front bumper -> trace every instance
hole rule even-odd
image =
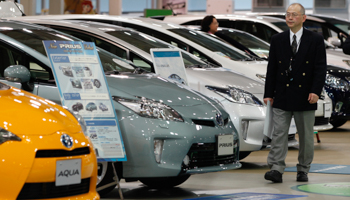
[[[329,97],[331,98],[332,102],[332,106],[333,106],[331,118],[336,119],[350,119],[350,92],[346,92],[340,89],[336,89],[328,86],[325,86],[325,89]]]
[[[240,151],[256,151],[260,150],[263,146],[263,140],[264,136],[263,132],[264,128],[264,123],[266,116],[266,106],[258,106],[245,104],[233,103],[227,100],[220,101],[226,110],[229,114],[232,121],[238,132],[240,144]]]
[[[238,168],[241,166],[238,160],[239,145],[235,149],[235,153],[230,163],[216,163],[212,166],[198,167],[194,169],[184,169],[183,164],[184,158],[188,155],[192,145],[201,144],[211,145],[215,144],[217,135],[233,134],[236,141],[238,142],[238,136],[230,119],[226,120],[225,125],[221,127],[213,126],[197,125],[193,123],[168,121],[146,118],[133,115],[126,117],[120,117],[121,113],[118,114],[119,122],[127,156],[127,161],[123,163],[123,178],[131,178],[166,177],[178,176],[182,173],[191,173],[189,174],[219,171]],[[156,162],[154,151],[154,140],[164,140],[162,151],[160,163]],[[227,165],[227,168],[221,165]]]
[[[92,145],[83,133],[75,134],[69,134],[75,142],[71,150],[64,147],[60,140],[61,133],[59,132],[51,135],[41,136],[21,136],[22,142],[9,142],[5,143],[0,146],[1,152],[12,152],[8,154],[2,153],[0,156],[1,160],[7,161],[0,166],[0,175],[1,179],[0,186],[1,190],[6,192],[1,193],[1,197],[5,199],[68,199],[99,199],[99,195],[96,191],[97,171],[97,163],[96,156],[93,150]],[[55,186],[56,174],[56,161],[63,160],[69,160],[72,159],[81,159],[81,183],[68,185]]]

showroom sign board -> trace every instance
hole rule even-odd
[[[155,49],[151,49],[151,53],[154,65],[156,75],[157,74],[158,74],[163,77],[169,79],[178,83],[188,85],[187,76],[182,56],[180,50],[171,49],[165,48],[159,48]]]
[[[96,154],[99,161],[126,161],[126,156],[118,122],[117,117],[102,66],[94,43],[90,42],[62,41],[43,41],[49,59],[59,92],[62,104],[72,111],[77,112],[83,117],[86,123],[87,127],[86,133],[90,138],[93,143]]]

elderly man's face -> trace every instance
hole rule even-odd
[[[293,5],[288,8],[286,14],[286,23],[291,30],[294,31],[292,30],[298,31],[302,26],[306,19],[306,15],[305,15],[301,13],[301,9],[299,5]]]

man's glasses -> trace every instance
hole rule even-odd
[[[299,14],[294,12],[295,13],[287,13],[289,12],[285,13],[285,17],[288,18],[286,17],[291,17],[292,16],[294,18],[300,15],[304,15],[303,14]]]

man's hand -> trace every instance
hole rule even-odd
[[[308,99],[309,103],[312,104],[317,103],[317,102],[319,98],[319,96],[313,93],[310,93]]]
[[[272,107],[273,102],[273,98],[264,98],[263,100],[266,105],[267,105],[267,103],[269,100]]]

